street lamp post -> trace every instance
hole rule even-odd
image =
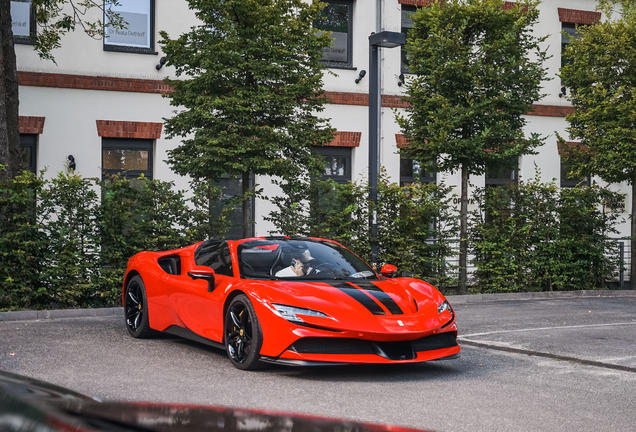
[[[391,48],[406,45],[406,35],[402,33],[385,31],[378,33],[372,33],[369,37],[370,56],[369,101],[369,198],[373,210],[370,214],[369,218],[371,241],[371,250],[372,254],[371,259],[372,265],[376,268],[378,251],[377,238],[377,192],[379,165],[379,149],[381,106],[381,72],[378,58],[379,52],[379,48]]]

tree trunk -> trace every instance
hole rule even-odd
[[[461,217],[460,230],[459,270],[459,281],[458,290],[459,294],[465,294],[467,291],[467,262],[468,242],[467,244],[468,230],[468,170],[465,164],[462,165],[461,178],[461,202],[460,213]]]
[[[242,204],[243,228],[243,238],[248,238],[252,236],[251,229],[251,220],[250,201],[250,197],[246,196],[250,188],[250,174],[244,172],[242,175],[242,186],[243,200]]]
[[[19,129],[18,92],[17,66],[14,46],[10,10],[10,0],[0,0],[0,164],[5,166],[5,170],[0,170],[0,178],[14,177],[19,173],[21,161]]]
[[[631,255],[630,264],[630,288],[635,290],[636,286],[636,257],[634,256],[634,252],[636,249],[636,179],[632,181],[632,195],[631,224],[631,250],[630,257]]]

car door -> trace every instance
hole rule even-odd
[[[223,333],[223,301],[225,293],[235,281],[233,274],[230,251],[226,241],[209,241],[201,244],[194,254],[189,253],[181,256],[182,264],[182,272],[178,275],[166,275],[167,280],[170,286],[170,298],[174,308],[185,327],[200,336],[222,343]],[[216,274],[213,292],[208,291],[208,282],[200,279],[194,280],[187,275],[189,269],[198,265],[208,266],[214,270]]]

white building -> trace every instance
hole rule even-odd
[[[187,179],[175,175],[165,162],[166,151],[178,145],[178,141],[165,139],[162,129],[162,119],[172,116],[168,100],[161,93],[171,90],[161,80],[174,74],[170,67],[160,67],[159,30],[165,30],[173,39],[197,22],[185,0],[120,0],[121,6],[118,10],[129,24],[127,34],[115,34],[104,41],[91,39],[78,30],[62,38],[62,48],[53,52],[57,64],[39,59],[32,46],[24,43],[32,22],[27,2],[12,2],[20,92],[20,125],[26,160],[30,162],[33,169],[47,168],[47,175],[51,177],[66,167],[68,155],[73,155],[78,173],[88,177],[100,177],[103,171],[126,169],[164,180],[174,181],[179,189],[187,189]],[[368,159],[368,75],[356,82],[362,71],[369,71],[369,34],[383,30],[401,32],[410,24],[406,13],[426,4],[428,0],[325,0],[334,11],[341,14],[341,28],[335,33],[336,43],[328,55],[329,67],[337,75],[325,74],[324,87],[334,104],[327,106],[324,114],[340,133],[333,145],[321,151],[334,163],[336,180],[366,179]],[[555,132],[567,137],[564,115],[571,111],[570,105],[561,95],[561,86],[557,75],[561,62],[562,30],[577,24],[592,24],[601,19],[594,0],[544,0],[540,7],[540,20],[535,30],[538,36],[549,35],[546,44],[550,58],[546,65],[552,80],[544,84],[546,98],[537,102],[527,117],[527,133],[536,132],[549,137],[537,155],[521,157],[519,175],[522,179],[534,176],[536,163],[545,181],[555,178],[567,187],[567,179],[561,177],[560,161]],[[403,107],[400,97],[404,91],[401,86],[402,58],[401,49],[381,49],[382,99],[380,161],[394,181],[408,182],[413,180],[407,170],[400,170],[400,157],[397,148],[402,139],[392,109]],[[258,199],[254,204],[255,235],[266,235],[273,227],[262,218],[272,210],[270,202]],[[437,173],[437,179],[452,185],[459,185],[459,173]],[[277,193],[267,177],[254,179],[267,194]],[[631,208],[629,188],[622,183],[610,186],[626,194],[626,209]],[[127,157],[124,167],[108,155],[124,152]],[[486,178],[473,176],[470,180],[475,187],[485,186]],[[620,226],[621,235],[630,235],[628,222]],[[89,19],[99,20],[102,12],[96,11]]]

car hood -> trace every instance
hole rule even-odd
[[[353,280],[289,281],[263,281],[262,293],[268,302],[282,304],[316,310],[325,313],[330,318],[310,317],[302,317],[307,322],[323,326],[351,330],[362,329],[375,332],[409,333],[415,331],[427,331],[447,323],[440,318],[437,310],[440,303],[445,300],[444,296],[432,286],[420,280],[411,278],[398,278],[396,279],[370,280],[358,279]]]

